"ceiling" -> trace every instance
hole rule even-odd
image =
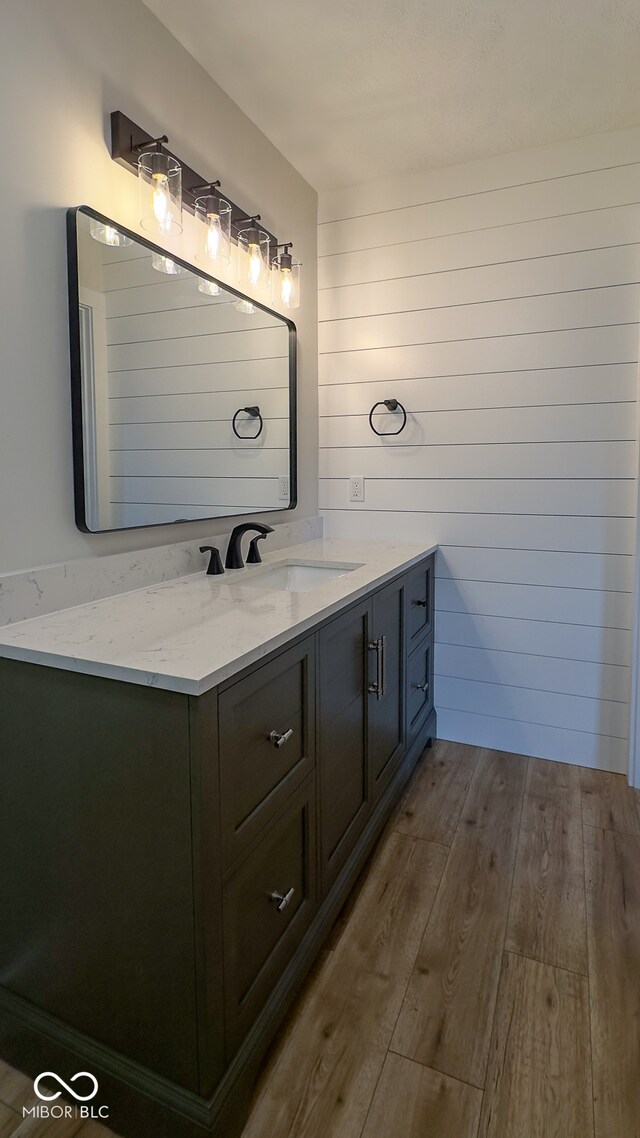
[[[637,0],[445,0],[234,0],[143,0],[154,13],[312,185],[320,190],[375,180],[383,178],[640,123],[640,5]]]

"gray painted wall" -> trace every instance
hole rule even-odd
[[[0,19],[0,99],[7,110],[2,142],[4,157],[0,179],[3,267],[0,279],[0,394],[0,573],[75,558],[162,545],[228,530],[228,522],[163,527],[109,535],[83,535],[74,527],[67,317],[65,213],[69,205],[88,204],[134,229],[138,227],[138,192],[135,178],[110,160],[108,122],[110,111],[119,108],[151,132],[167,132],[178,154],[203,174],[221,178],[230,197],[261,213],[266,225],[284,239],[293,240],[305,270],[303,305],[295,315],[299,333],[299,506],[295,512],[262,516],[280,522],[317,513],[317,390],[316,193],[139,0],[5,0]]]

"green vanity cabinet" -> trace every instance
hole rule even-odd
[[[355,845],[366,820],[403,756],[405,739],[405,694],[404,577],[375,592],[370,600],[356,606],[328,623],[318,635],[319,663],[318,738],[321,826],[322,888],[327,892]]]
[[[380,689],[369,693],[369,773],[370,795],[375,800],[380,796],[403,756],[405,749],[405,644],[404,611],[405,580],[393,582],[373,595],[372,604],[370,651],[370,687]]]
[[[318,688],[318,744],[321,830],[320,834],[321,880],[323,895],[329,890],[355,844],[365,822],[369,800],[367,780],[367,661],[370,618],[370,601],[357,605],[328,623],[318,634],[319,683]]]
[[[238,1138],[264,1054],[349,893],[425,745],[436,736],[433,702],[433,558],[432,554],[200,697],[7,659],[0,660],[0,1056],[31,1075],[53,1070],[67,1082],[79,1070],[91,1071],[100,1082],[99,1100],[109,1106],[109,1127],[128,1138]]]

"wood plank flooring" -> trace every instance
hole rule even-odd
[[[556,966],[587,974],[587,956],[584,871],[579,768],[550,762],[533,762],[529,764],[505,949]]]
[[[640,795],[627,787],[624,777],[440,741],[425,756],[270,1054],[243,1138],[640,1138]],[[108,1138],[109,1132],[91,1122],[77,1128],[22,1118],[22,1106],[34,1097],[31,1081],[0,1063],[0,1138]]]

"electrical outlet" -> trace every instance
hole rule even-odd
[[[288,476],[278,478],[278,496],[279,500],[289,500],[290,496],[290,480]]]
[[[355,502],[360,502],[364,501],[365,495],[365,480],[364,476],[352,476],[350,479],[350,501]]]

